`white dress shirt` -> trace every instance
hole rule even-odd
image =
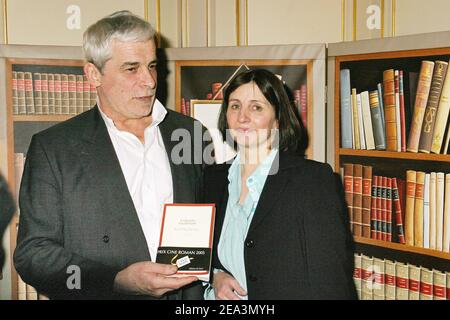
[[[152,113],[153,123],[144,130],[144,144],[134,135],[128,132],[119,130],[111,119],[104,114],[99,106],[100,113],[105,122],[106,126],[117,156],[139,219],[142,229],[144,233],[152,261],[155,262],[159,241],[162,216],[165,203],[173,203],[173,189],[172,178],[169,161],[158,125],[164,120],[167,112],[161,103],[157,100],[155,100]]]

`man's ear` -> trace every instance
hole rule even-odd
[[[95,65],[89,62],[84,65],[84,72],[89,82],[97,88],[98,87],[101,85],[102,75],[101,73]]]

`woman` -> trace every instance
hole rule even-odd
[[[305,146],[304,132],[299,115],[289,98],[280,80],[272,73],[266,70],[250,70],[238,75],[226,89],[219,119],[219,129],[228,142],[234,144],[238,153],[231,166],[227,164],[210,166],[206,169],[204,179],[204,201],[216,203],[216,219],[213,264],[214,272],[212,283],[205,292],[205,299],[348,299],[357,298],[352,278],[353,268],[352,239],[349,231],[345,204],[341,190],[329,165],[304,159]]]

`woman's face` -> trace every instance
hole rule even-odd
[[[267,100],[259,88],[254,82],[241,85],[230,94],[226,116],[229,129],[233,138],[240,148],[258,149],[261,146],[270,146],[270,138],[273,134],[272,130],[278,128],[278,121],[276,120],[274,108]]]

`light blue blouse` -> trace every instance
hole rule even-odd
[[[244,245],[248,230],[250,225],[266,180],[278,150],[274,149],[270,153],[256,169],[251,176],[247,178],[246,183],[249,191],[243,204],[239,204],[239,200],[241,192],[241,156],[239,152],[229,169],[228,176],[229,184],[228,188],[229,196],[224,220],[218,247],[218,255],[222,264],[233,276],[239,283],[243,289],[247,290],[244,255]],[[213,287],[209,286],[205,291],[205,299],[211,300],[215,299]],[[241,299],[249,298],[246,296]]]

